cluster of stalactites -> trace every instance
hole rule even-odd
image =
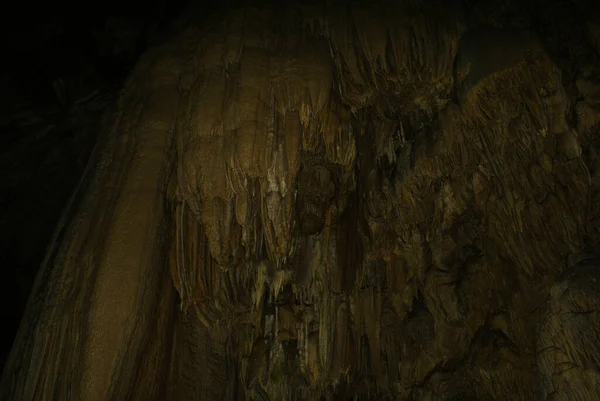
[[[330,44],[338,82],[337,89],[347,106],[354,111],[369,106],[383,113],[414,110],[436,109],[442,105],[451,89],[453,81],[453,66],[460,36],[464,30],[460,13],[449,5],[438,4],[434,7],[408,4],[409,2],[382,5],[372,4],[354,8],[345,13],[337,12],[330,15],[328,21]]]
[[[456,24],[432,24],[426,11],[407,7],[390,10],[381,6],[372,6],[362,10],[329,12],[313,15],[320,10],[302,10],[279,15],[267,10],[246,9],[230,13],[222,24],[207,28],[197,46],[197,54],[192,56],[193,78],[181,83],[185,98],[177,129],[179,199],[188,205],[194,216],[204,224],[211,253],[219,264],[226,266],[255,257],[265,248],[270,260],[285,261],[293,251],[293,238],[296,232],[295,189],[302,153],[325,151],[327,159],[351,172],[356,156],[355,134],[352,129],[352,113],[361,108],[372,107],[380,113],[396,112],[399,105],[382,103],[383,94],[394,92],[400,97],[408,95],[410,103],[421,109],[436,108],[452,86],[452,62],[456,53],[460,27]],[[234,247],[229,240],[232,236],[240,236]]]
[[[245,385],[252,383],[261,364],[277,366],[283,358],[280,343],[286,336],[297,341],[298,370],[307,376],[315,393],[323,383],[338,383],[371,370],[382,388],[397,388],[407,398],[414,383],[424,383],[432,370],[450,356],[465,353],[477,329],[492,311],[509,306],[499,295],[481,303],[481,292],[512,294],[514,284],[503,259],[494,259],[497,253],[510,256],[526,274],[535,273],[534,266],[553,266],[577,233],[577,217],[584,204],[564,219],[565,196],[552,182],[560,173],[561,154],[547,154],[570,131],[565,120],[566,104],[558,69],[528,37],[477,33],[477,40],[458,42],[461,28],[450,23],[433,25],[431,21],[452,21],[456,18],[429,18],[426,13],[399,14],[389,9],[386,16],[376,7],[314,19],[291,18],[289,25],[274,27],[271,15],[253,10],[231,14],[224,29],[216,28],[198,45],[195,79],[182,85],[187,97],[178,129],[179,196],[177,260],[172,262],[179,292],[198,305],[199,315],[208,326],[237,308],[251,318],[244,322],[259,334],[246,335],[244,357],[259,362],[241,369],[249,373]],[[358,159],[365,200],[346,220],[329,204],[327,222],[320,232],[300,236],[296,227],[296,180],[301,167],[315,154],[351,174]],[[400,107],[404,113],[437,115],[428,138],[421,136],[406,145],[403,124],[395,122]],[[265,293],[271,292],[274,299],[285,285],[293,288],[295,307],[276,307],[263,326]],[[276,399],[295,383],[278,380],[265,370],[260,386]],[[360,279],[378,272],[385,276],[385,290]],[[394,167],[394,174],[385,175],[380,164],[364,156],[370,152]],[[524,232],[542,240],[533,251],[528,243],[513,240]],[[307,255],[304,262],[288,261],[295,270],[276,270],[296,252]],[[356,226],[349,223],[365,218],[368,234],[360,237]],[[458,103],[446,106],[451,88],[459,87]],[[583,193],[582,180],[571,180],[571,190]],[[462,278],[463,259],[469,259],[471,272]],[[491,243],[480,251],[482,229]],[[557,231],[545,230],[550,219]],[[453,233],[460,223],[469,229]],[[221,271],[232,263],[243,267]],[[479,223],[475,213],[488,217]],[[260,258],[271,262],[247,263]]]

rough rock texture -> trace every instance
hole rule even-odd
[[[593,20],[585,32],[589,41],[573,52],[582,65],[568,70],[556,59],[552,39],[537,35],[536,24],[507,27],[490,24],[477,3],[467,10],[456,4],[405,2],[343,7],[244,8],[225,13],[209,26],[191,26],[176,40],[146,54],[124,88],[112,127],[102,136],[90,186],[43,268],[0,387],[2,399],[27,400],[349,399],[446,400],[600,400],[600,261],[587,255],[598,249],[600,213],[599,184],[600,64]]]

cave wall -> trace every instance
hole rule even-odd
[[[243,8],[226,12],[208,25],[191,24],[177,39],[148,53],[137,65],[122,93],[114,123],[102,135],[91,186],[39,278],[0,389],[8,399],[349,399],[544,399],[600,399],[598,261],[592,255],[598,247],[598,74],[600,63],[593,19],[581,33],[585,44],[570,48],[578,66],[557,56],[566,42],[554,39],[561,33],[539,34],[545,18],[509,27],[494,23],[482,5],[406,2],[339,7]]]
[[[183,7],[180,1],[163,2],[158,0],[151,5],[146,1],[143,8],[132,2],[113,4],[105,1],[76,5],[57,2],[35,5],[36,12],[32,13],[33,4],[20,2],[3,4],[3,12],[0,16],[0,44],[3,50],[3,61],[0,66],[0,257],[4,275],[0,283],[0,314],[3,324],[3,339],[0,343],[0,369],[2,369],[20,323],[35,278],[56,232],[72,218],[70,205],[77,206],[81,194],[85,192],[91,174],[84,174],[99,134],[114,111],[114,104],[123,84],[140,55],[150,46],[154,46],[169,36],[173,17]]]

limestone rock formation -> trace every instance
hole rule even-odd
[[[599,183],[600,65],[596,25],[589,21],[589,44],[577,55],[587,60],[569,81],[546,40],[527,26],[495,27],[453,2],[404,1],[358,4],[351,7],[310,5],[285,8],[242,8],[226,12],[207,26],[191,24],[177,39],[145,54],[123,89],[113,123],[101,137],[89,171],[90,183],[45,261],[0,386],[3,400],[292,400],[311,399],[478,400],[600,400],[600,260],[589,255],[598,249],[600,213]]]

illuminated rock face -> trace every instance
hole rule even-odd
[[[454,399],[599,399],[600,265],[594,258],[565,263],[566,257],[592,250],[598,244],[597,172],[600,165],[593,143],[600,120],[593,77],[582,77],[577,82],[583,94],[577,103],[565,90],[560,70],[528,31],[468,30],[461,13],[448,7],[370,6],[348,10],[301,8],[285,11],[244,9],[226,14],[211,27],[189,29],[177,40],[151,52],[140,62],[123,91],[114,125],[107,129],[90,188],[44,268],[1,384],[3,400],[76,400],[349,399],[447,400]]]

